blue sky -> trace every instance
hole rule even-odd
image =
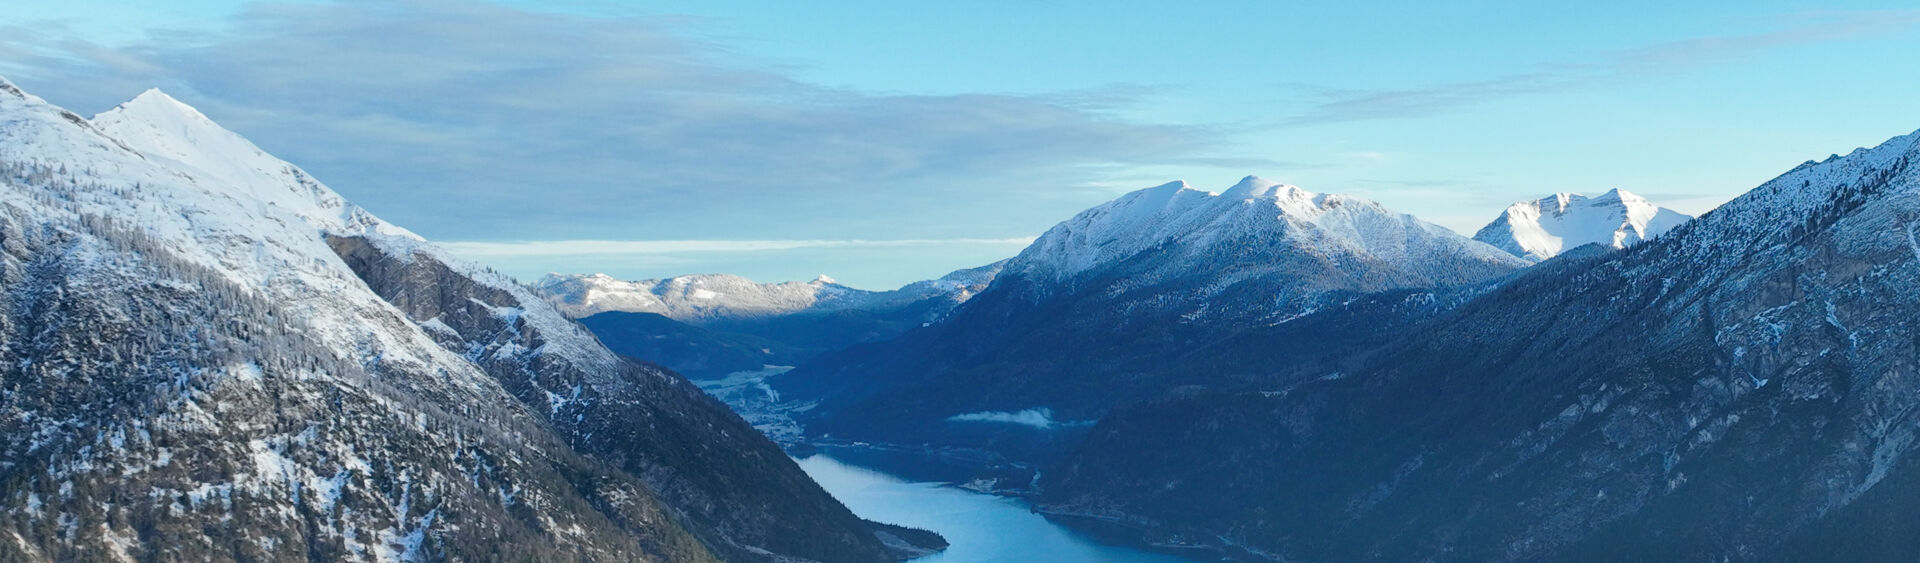
[[[342,2],[29,2],[0,16],[0,75],[80,113],[96,113],[149,87],[160,87],[313,174],[380,215],[524,279],[549,271],[610,273],[627,279],[728,271],[768,282],[829,274],[851,285],[881,289],[1010,256],[1053,223],[1118,194],[1179,178],[1216,191],[1251,173],[1318,191],[1361,195],[1469,234],[1510,202],[1559,192],[1635,191],[1686,213],[1701,213],[1790,167],[1919,129],[1920,11],[1890,2],[1297,3],[1293,2],[509,2],[355,1]]]

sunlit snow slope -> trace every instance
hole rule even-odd
[[[1592,198],[1573,193],[1561,193],[1538,200],[1514,203],[1505,210],[1500,217],[1476,233],[1474,238],[1520,256],[1538,261],[1553,257],[1566,250],[1588,244],[1594,244],[1617,249],[1654,238],[1688,221],[1691,217],[1654,204],[1636,194],[1616,189]]]
[[[0,560],[524,559],[537,560],[889,559],[871,530],[804,477],[779,450],[675,374],[624,361],[551,306],[510,279],[454,260],[413,234],[373,217],[302,172],[156,90],[88,120],[0,82],[0,434]]]

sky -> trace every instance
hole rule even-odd
[[[1359,195],[1470,235],[1510,203],[1553,194],[1627,189],[1685,213],[1700,214],[1806,160],[1867,146],[1919,129],[1920,10],[1894,2],[1169,2],[1008,0],[897,2],[347,0],[334,2],[29,0],[0,14],[0,75],[51,101],[88,116],[156,86],[316,176],[353,201],[464,256],[529,281],[549,271],[639,279],[728,272],[763,281],[807,280],[824,273],[855,287],[883,289],[1012,256],[1051,225],[1121,194],[1179,179],[1216,192],[1251,174],[1321,192]]]

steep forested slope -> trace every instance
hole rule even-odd
[[[1920,389],[1919,300],[1910,289],[1920,278],[1920,172],[1913,169],[1918,134],[1818,163],[1809,162],[1661,238],[1618,252],[1569,260],[1514,280],[1383,344],[1355,352],[1337,374],[1286,387],[1189,393],[1112,414],[1097,427],[1074,459],[1045,477],[1046,508],[1134,523],[1161,535],[1238,546],[1274,557],[1316,559],[1768,558],[1892,556],[1915,547],[1902,522],[1911,520],[1915,470],[1911,455]]]

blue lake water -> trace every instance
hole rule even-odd
[[[930,483],[909,481],[876,471],[843,463],[823,453],[797,460],[803,469],[857,515],[870,520],[931,530],[943,535],[952,545],[942,553],[914,560],[918,563],[960,563],[1026,561],[1045,561],[1053,563],[1097,562],[1138,562],[1171,563],[1192,561],[1126,547],[1104,544],[1031,513],[1022,501]]]

